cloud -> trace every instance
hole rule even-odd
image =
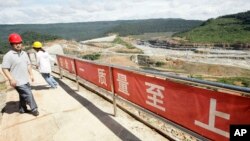
[[[12,7],[20,5],[21,1],[22,0],[0,0],[0,8],[11,7]]]
[[[244,12],[250,9],[250,3],[246,0],[226,0],[228,1],[222,0],[188,0],[190,1],[182,0],[111,0],[44,0],[40,2],[33,0],[27,0],[23,1],[19,0],[9,0],[5,2],[1,2],[3,0],[0,0],[1,3],[0,7],[2,7],[0,10],[0,24],[32,23],[48,23],[71,22],[101,21],[114,20],[140,19],[157,18],[174,18],[193,19],[204,20],[228,14],[232,14],[240,12]]]

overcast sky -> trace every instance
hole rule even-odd
[[[0,0],[0,24],[17,24],[40,23],[61,23],[76,22],[99,21],[108,21],[119,20],[138,19],[165,18],[180,18],[187,19],[206,20],[210,18],[215,18],[222,15],[233,14],[250,10],[250,4],[249,0]]]

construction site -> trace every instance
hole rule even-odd
[[[124,37],[121,39],[129,44],[133,45],[133,48],[128,48],[124,45],[113,43],[113,40],[115,40],[116,36],[107,37],[91,40],[78,43],[79,42],[65,42],[62,44],[65,53],[72,56],[76,56],[80,58],[85,55],[99,54],[101,56],[94,61],[108,64],[121,65],[121,61],[124,66],[133,67],[139,69],[147,70],[151,70],[179,75],[187,77],[194,77],[203,79],[211,81],[217,81],[217,78],[244,77],[248,80],[250,72],[250,66],[248,65],[250,62],[250,50],[233,50],[220,48],[212,48],[198,47],[194,48],[186,47],[181,47],[163,48],[157,45],[151,44],[148,42],[143,42],[139,41],[130,37]],[[242,82],[232,82],[233,86],[234,85],[249,87],[250,85],[245,85],[239,84]]]
[[[243,86],[242,82],[238,82],[234,85],[221,84],[216,82],[217,78],[226,77],[243,77],[250,76],[250,51],[246,50],[224,50],[201,48],[179,50],[162,48],[148,43],[138,43],[138,41],[125,36],[122,40],[134,46],[136,48],[127,48],[126,45],[114,43],[117,36],[112,36],[80,42],[61,40],[45,43],[45,48],[47,52],[57,60],[56,64],[53,68],[53,75],[59,83],[60,87],[54,90],[48,89],[45,82],[36,70],[34,70],[36,81],[31,84],[33,93],[38,103],[41,115],[36,118],[28,114],[19,114],[17,110],[18,104],[18,96],[13,88],[7,86],[2,90],[0,108],[3,109],[0,118],[0,141],[12,141],[36,140],[45,141],[58,140],[62,141],[73,140],[149,140],[155,140],[159,141],[170,140],[190,141],[207,140],[228,140],[229,136],[228,127],[212,127],[215,129],[222,128],[222,132],[217,133],[212,129],[208,132],[201,121],[197,118],[203,115],[207,120],[206,110],[197,112],[196,117],[188,112],[194,113],[198,111],[181,110],[185,105],[199,107],[209,107],[209,100],[211,104],[217,100],[219,104],[223,104],[223,98],[227,97],[227,100],[236,99],[242,102],[242,107],[237,106],[237,103],[229,103],[234,109],[219,109],[225,111],[231,118],[224,118],[229,121],[226,125],[230,122],[249,122],[249,119],[237,116],[249,108],[249,97],[250,89]],[[127,89],[118,87],[125,79],[120,73],[134,76],[126,79],[132,79],[139,80],[144,77],[148,82],[142,83],[149,87],[144,93],[158,94],[162,99],[162,103],[166,103],[163,95],[167,96],[164,90],[173,89],[173,93],[179,93],[184,102],[177,101],[177,99],[170,101],[166,101],[171,105],[154,105],[157,109],[143,105],[139,99],[129,99],[129,94],[140,94],[139,87],[145,87],[136,83],[133,93]],[[202,104],[201,99],[188,100],[183,97],[189,95],[191,99],[195,91],[199,92],[209,99]],[[37,61],[33,50],[28,51],[33,64]],[[90,61],[83,59],[87,55],[97,56],[97,59]],[[95,67],[98,71],[98,75],[94,76],[93,71]],[[113,77],[110,83],[103,80],[109,80],[108,76]],[[163,86],[153,84],[153,82],[160,84],[167,84]],[[2,82],[7,83],[4,78],[2,75]],[[191,104],[199,102],[199,106]],[[234,107],[238,110],[236,116]],[[165,113],[172,110],[172,114]],[[181,104],[179,107],[173,103]],[[207,101],[208,105],[202,105]],[[172,117],[172,116],[178,113],[178,116]],[[95,82],[97,76],[99,81]],[[202,77],[202,80],[195,78]],[[187,121],[183,120],[184,115]],[[117,84],[112,81],[118,81]],[[192,122],[188,121],[189,117]],[[113,72],[110,74],[105,72]]]

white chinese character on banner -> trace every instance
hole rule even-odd
[[[69,68],[67,60],[65,60],[65,67],[68,71]]]
[[[118,91],[119,91],[127,95],[129,95],[128,90],[128,84],[126,75],[122,74],[119,74],[118,72],[118,79],[117,77],[118,85]]]
[[[71,61],[72,71],[75,72],[74,61]]]
[[[98,75],[99,83],[103,85],[103,84],[107,86],[106,79],[106,74],[104,69],[98,69]]]
[[[79,71],[82,72],[86,71],[84,69],[84,68],[79,67]]]
[[[230,118],[230,114],[225,113],[218,111],[216,111],[216,99],[211,99],[210,101],[209,118],[208,124],[205,124],[199,121],[195,120],[194,124],[201,127],[216,133],[226,137],[229,138],[229,133],[220,129],[216,128],[215,127],[215,120],[216,116],[229,120]]]
[[[146,104],[147,104],[154,107],[159,109],[163,111],[165,111],[165,108],[159,105],[162,104],[163,106],[163,100],[162,100],[164,97],[162,90],[163,92],[165,89],[164,87],[157,85],[151,83],[145,82],[145,85],[150,87],[145,91],[149,94],[150,94],[152,95],[148,95],[147,98],[149,100],[146,100]]]

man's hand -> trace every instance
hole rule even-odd
[[[33,83],[34,79],[32,71],[32,67],[29,63],[28,68],[28,70],[30,77],[31,80]]]
[[[10,79],[9,82],[12,87],[16,87],[16,80],[12,79]]]
[[[10,86],[15,87],[16,87],[17,82],[16,81],[12,76],[9,70],[10,69],[4,68],[2,69],[4,74],[8,80],[10,85]]]
[[[34,82],[34,77],[32,76],[30,76],[31,81]]]

